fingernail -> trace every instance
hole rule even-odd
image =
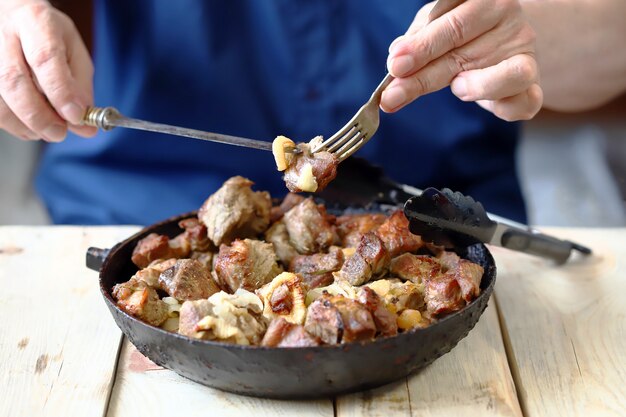
[[[467,97],[468,91],[467,80],[462,77],[458,77],[452,82],[451,87],[452,91],[458,98],[463,99]]]
[[[393,76],[398,77],[402,77],[406,75],[411,72],[414,67],[415,62],[413,58],[409,55],[402,55],[391,60],[389,68]]]
[[[388,109],[393,110],[397,108],[406,103],[407,99],[406,93],[404,89],[400,87],[394,87],[387,89],[382,93],[381,100],[381,104],[384,108]]]
[[[42,133],[45,139],[49,141],[56,142],[60,142],[65,138],[66,134],[66,128],[61,125],[51,125],[45,129],[44,129]]]
[[[393,40],[389,47],[388,52],[391,54],[400,41],[401,41],[404,39],[404,35],[401,36]]]
[[[68,121],[72,124],[76,125],[80,124],[84,115],[84,109],[76,103],[69,103],[64,105],[61,109],[61,115]]]

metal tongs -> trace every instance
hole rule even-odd
[[[404,212],[410,223],[409,226],[412,233],[420,235],[424,240],[446,247],[465,246],[481,242],[551,259],[560,264],[565,263],[574,250],[586,255],[591,254],[591,249],[568,240],[563,240],[544,234],[525,225],[504,219],[497,221],[491,219],[481,203],[468,196],[446,189],[440,190],[433,188],[427,188],[418,196],[410,198],[404,205]]]

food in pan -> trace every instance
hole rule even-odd
[[[278,171],[284,171],[284,178],[287,188],[292,192],[314,192],[323,190],[337,175],[337,167],[339,162],[333,154],[327,151],[311,152],[311,148],[313,148],[322,141],[322,137],[318,136],[308,143],[300,143],[296,145],[292,140],[283,136],[279,136],[273,141],[272,148]],[[294,153],[294,149],[300,152]]]
[[[408,221],[402,212],[330,215],[324,206],[297,194],[288,194],[281,203],[273,206],[268,192],[252,191],[252,181],[241,177],[233,177],[207,199],[195,217],[180,221],[181,233],[173,238],[152,233],[140,240],[134,249],[131,260],[139,269],[128,281],[115,285],[112,293],[121,309],[147,323],[194,338],[240,344],[274,347],[293,347],[327,345],[368,341],[428,326],[448,314],[461,309],[479,295],[483,267],[427,243],[409,232]]]

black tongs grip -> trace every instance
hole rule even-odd
[[[449,248],[469,245],[481,242],[500,246],[505,248],[551,259],[558,263],[565,263],[574,249],[586,255],[591,253],[590,249],[576,243],[546,235],[523,225],[504,221],[496,222],[489,217],[482,204],[463,194],[446,189],[440,190],[428,188],[418,196],[410,198],[405,205],[404,212],[409,221],[410,229],[413,233],[421,235],[424,240]]]

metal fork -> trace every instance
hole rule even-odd
[[[325,150],[334,154],[340,162],[344,160],[359,149],[369,141],[378,128],[380,122],[379,107],[383,91],[395,77],[387,74],[372,94],[370,98],[359,110],[345,126],[329,138],[311,149],[314,153],[321,150]]]
[[[383,90],[390,84],[394,77],[389,74],[387,74],[374,91],[370,98],[346,124],[339,131],[323,142],[316,144],[312,144],[311,151],[316,152],[323,150],[333,153],[337,158],[341,162],[357,151],[369,141],[377,130],[380,123],[379,107]],[[438,0],[430,12],[428,18],[428,23],[441,16],[464,2],[466,0]]]

